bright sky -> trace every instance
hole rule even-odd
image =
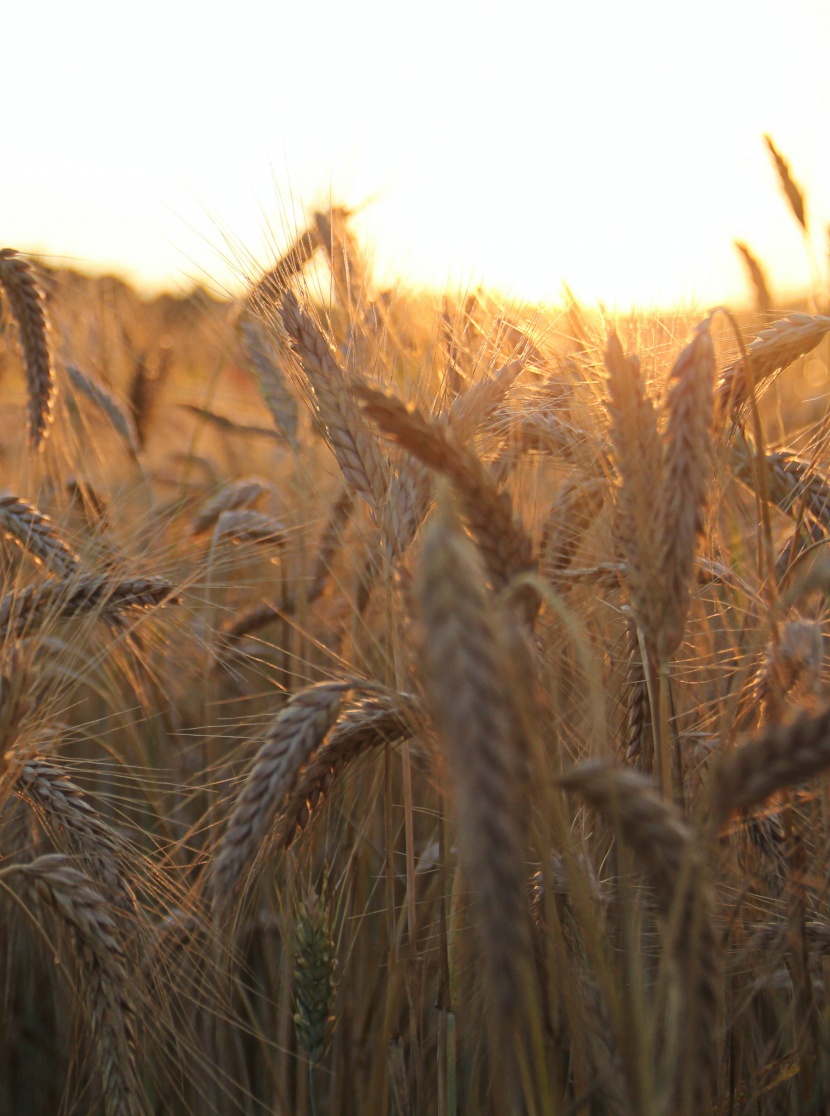
[[[256,258],[266,264],[302,220],[303,208],[328,199],[353,205],[372,198],[355,227],[373,245],[379,272],[415,284],[489,285],[528,300],[557,300],[564,279],[581,299],[618,308],[693,301],[703,305],[746,298],[746,282],[731,241],[744,239],[767,268],[773,292],[808,287],[811,267],[798,227],[780,194],[761,134],[770,132],[806,193],[820,274],[827,277],[826,227],[830,216],[830,4],[825,0],[699,0],[686,6],[663,0],[512,0],[430,0],[396,5],[376,0],[208,3],[170,0],[121,5],[106,0],[5,4],[1,17],[5,98],[0,143],[0,241],[44,253],[55,263],[109,268],[151,287],[182,288],[194,277],[233,285]]]

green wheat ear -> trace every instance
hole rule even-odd
[[[312,1065],[318,1062],[325,1052],[334,1029],[335,1020],[333,1010],[336,985],[336,959],[334,945],[330,933],[329,918],[325,890],[320,898],[314,889],[310,887],[302,907],[296,931],[294,974],[296,1009],[294,1020],[297,1039]]]

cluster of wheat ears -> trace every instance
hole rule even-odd
[[[830,1100],[828,949],[830,945],[830,795],[818,777],[830,764],[830,709],[822,700],[824,594],[830,589],[827,420],[795,430],[775,392],[830,333],[830,316],[800,312],[757,321],[753,340],[726,311],[687,317],[592,319],[571,300],[561,313],[531,317],[477,294],[456,305],[374,290],[344,209],[319,213],[234,312],[206,306],[201,340],[188,350],[172,305],[162,328],[149,309],[119,310],[117,292],[47,273],[13,250],[0,251],[5,356],[24,376],[29,450],[15,437],[17,404],[9,402],[0,515],[0,730],[2,745],[0,898],[4,1048],[0,1061],[0,1111],[137,1113],[493,1114],[824,1112]],[[271,420],[219,404],[227,368],[255,379]],[[126,387],[116,359],[128,349],[134,364]],[[772,447],[783,430],[795,448]]]

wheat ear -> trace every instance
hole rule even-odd
[[[277,429],[292,448],[297,448],[298,408],[296,399],[289,388],[287,378],[279,364],[273,347],[263,326],[255,321],[242,320],[239,327],[245,352],[255,372],[260,391],[271,414]]]
[[[34,758],[25,761],[16,775],[15,792],[30,804],[59,845],[68,843],[70,852],[79,852],[93,877],[99,881],[121,911],[134,918],[137,912],[135,895],[121,868],[124,851],[123,844],[109,825],[100,818],[79,789],[59,766]]]
[[[663,480],[658,512],[660,538],[658,558],[664,584],[664,610],[658,643],[660,652],[667,659],[677,650],[683,637],[693,581],[696,551],[704,529],[708,495],[712,482],[712,433],[715,356],[707,319],[697,326],[692,340],[680,354],[671,372],[672,383],[666,407],[665,451]]]
[[[117,621],[124,612],[149,609],[160,605],[178,603],[177,598],[170,583],[161,578],[138,578],[115,580],[105,577],[87,577],[65,581],[55,581],[8,592],[0,601],[0,632],[20,636],[38,629],[50,619],[69,619],[95,612],[108,621]]]
[[[13,249],[0,249],[0,281],[18,328],[23,354],[28,393],[30,444],[34,450],[40,449],[45,439],[49,425],[52,420],[55,391],[55,377],[48,334],[49,330],[42,292],[36,280],[30,264]]]
[[[423,714],[419,704],[411,695],[396,694],[388,696],[366,698],[343,714],[329,734],[309,757],[300,771],[295,785],[289,792],[282,807],[274,839],[275,851],[289,847],[305,827],[328,793],[331,786],[345,768],[364,753],[410,737]]]
[[[73,364],[66,364],[66,372],[73,386],[91,401],[107,419],[112,427],[124,441],[132,454],[137,455],[139,451],[138,433],[132,415],[125,409],[112,392],[99,381]]]
[[[217,853],[213,869],[214,898],[218,909],[228,905],[273,825],[279,807],[294,785],[302,767],[338,719],[344,695],[355,683],[320,683],[294,695],[271,724],[238,797]]]
[[[512,505],[509,495],[498,490],[482,463],[472,451],[460,447],[446,427],[432,421],[394,397],[361,385],[355,385],[365,411],[380,427],[384,433],[428,466],[447,476],[461,496],[465,518],[481,551],[492,586],[498,590],[507,586],[513,578],[536,568],[532,542],[521,522],[513,516]],[[539,603],[536,591],[527,586],[523,588],[522,610],[529,620],[535,617]]]
[[[714,822],[721,825],[734,810],[749,809],[760,804],[776,792],[820,774],[830,765],[830,707],[817,715],[801,714],[792,724],[770,726],[726,756],[713,772],[711,787],[711,808]]]
[[[797,313],[775,322],[758,334],[746,348],[750,359],[754,386],[758,387],[775,375],[815,348],[830,330],[830,317]],[[724,370],[717,389],[717,405],[719,413],[739,416],[748,398],[748,389],[743,357],[739,357]]]
[[[540,544],[540,569],[547,577],[554,579],[571,566],[582,538],[591,526],[602,508],[605,500],[606,487],[602,482],[595,479],[576,481],[570,479],[565,481],[543,522]]]
[[[807,221],[803,191],[797,186],[791,175],[788,163],[780,153],[769,135],[765,133],[763,137],[778,174],[780,184],[795,217],[805,233],[807,232]]]
[[[389,483],[388,463],[382,457],[373,433],[368,427],[350,392],[342,372],[327,341],[310,316],[301,309],[295,296],[289,291],[283,295],[282,308],[283,323],[312,391],[317,410],[327,430],[329,442],[347,482],[374,508],[379,508]]]
[[[741,258],[755,293],[756,309],[762,313],[768,313],[772,304],[764,269],[745,243],[735,240],[734,245]]]
[[[662,622],[664,595],[662,573],[658,561],[659,528],[650,494],[662,490],[665,453],[658,433],[656,409],[647,393],[637,356],[625,356],[617,335],[613,333],[608,336],[605,356],[611,441],[614,465],[618,478],[615,527],[618,547],[626,565],[625,576],[637,625],[643,630],[650,645],[654,648]]]
[[[33,506],[14,494],[3,491],[0,495],[0,529],[6,537],[12,539],[36,560],[60,576],[68,577],[77,569],[78,557],[60,536],[52,520]]]
[[[529,968],[532,957],[522,840],[521,768],[516,712],[507,682],[497,630],[494,602],[486,589],[481,562],[445,493],[425,535],[416,592],[424,633],[422,659],[427,702],[451,771],[463,869],[474,897],[494,1009],[494,1022],[511,1048],[529,1004]]]
[[[27,864],[15,866],[10,870],[24,876],[33,886],[41,900],[55,911],[62,923],[71,930],[77,947],[83,976],[83,988],[89,1007],[93,1036],[100,1061],[104,1104],[108,1116],[142,1116],[149,1112],[143,1092],[136,1063],[135,1011],[131,991],[132,980],[129,976],[112,915],[102,894],[83,873],[72,867],[65,856],[51,853]]]

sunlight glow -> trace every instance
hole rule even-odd
[[[309,207],[329,200],[360,206],[357,233],[372,247],[381,281],[433,285],[488,286],[530,301],[556,300],[565,280],[581,299],[617,306],[747,301],[750,295],[732,240],[744,240],[766,267],[776,297],[807,289],[815,269],[826,277],[826,226],[830,217],[830,153],[826,140],[830,9],[821,0],[702,2],[692,8],[646,0],[543,4],[517,0],[507,21],[503,4],[427,1],[410,11],[367,0],[350,5],[277,5],[244,0],[221,14],[196,3],[144,3],[140,14],[94,0],[71,5],[16,5],[3,14],[8,88],[19,92],[6,106],[3,134],[4,174],[0,183],[0,236],[5,244],[45,254],[51,262],[118,271],[150,289],[187,286],[192,278],[235,290],[243,273],[285,246]],[[782,197],[761,136],[772,134],[808,197],[814,264]]]

